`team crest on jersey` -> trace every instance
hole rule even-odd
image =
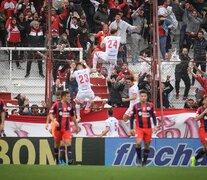
[[[62,116],[63,112],[61,111],[60,110],[59,115]]]
[[[149,107],[147,107],[147,111],[148,111],[152,108]]]
[[[142,116],[142,112],[139,112],[138,115],[141,116]]]

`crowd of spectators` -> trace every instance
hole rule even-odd
[[[153,77],[151,73],[153,59],[152,54],[153,45],[152,42],[152,33],[154,29],[152,22],[153,17],[152,8],[153,0],[63,0],[61,1],[54,1],[54,6],[51,11],[52,17],[51,16],[52,35],[51,40],[52,48],[60,51],[53,51],[53,78],[55,83],[53,95],[59,87],[58,73],[62,73],[67,71],[66,78],[65,89],[70,89],[72,99],[77,92],[77,83],[70,80],[70,74],[75,68],[75,63],[78,59],[78,54],[71,52],[67,54],[64,50],[65,47],[82,47],[84,50],[84,59],[86,59],[88,64],[91,64],[91,51],[100,49],[100,42],[109,34],[110,30],[114,28],[118,30],[118,35],[121,36],[121,43],[118,56],[117,66],[114,70],[112,76],[107,79],[109,91],[109,103],[113,106],[118,106],[128,107],[127,103],[122,101],[122,99],[128,97],[128,87],[124,79],[129,76],[134,76],[138,84],[139,89],[145,89],[149,94],[149,100],[151,100],[152,82]],[[195,79],[201,82],[195,73],[199,70],[198,65],[205,74],[206,68],[206,56],[207,44],[204,34],[206,30],[206,11],[205,6],[207,2],[204,0],[158,0],[158,12],[160,49],[162,64],[161,63],[162,87],[157,86],[163,93],[163,107],[168,108],[173,107],[173,96],[176,91],[176,98],[180,99],[180,81],[183,80],[185,88],[182,98],[183,101],[188,100],[190,87],[195,85]],[[0,38],[2,46],[17,47],[38,47],[47,46],[49,41],[47,25],[48,21],[48,7],[46,1],[14,0],[4,0],[1,2],[0,17]],[[42,63],[42,58],[39,53],[32,51],[27,53],[27,62],[25,78],[29,77],[33,60],[36,59],[38,63],[39,75],[44,78]],[[21,62],[24,52],[13,51],[13,59],[16,63],[17,69],[23,69]],[[190,62],[195,62],[193,70],[193,74],[192,83],[188,68],[192,66]],[[132,63],[137,68],[135,73],[129,67],[128,63]],[[203,87],[198,89],[204,94],[207,90]],[[158,92],[157,104],[160,105],[159,94]],[[174,52],[173,48],[179,49]],[[96,37],[94,41],[92,37]]]

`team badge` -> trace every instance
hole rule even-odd
[[[142,112],[139,112],[138,115],[141,116],[142,116]]]
[[[147,111],[148,111],[152,108],[149,107],[147,107]]]
[[[62,110],[61,112],[60,110],[59,115],[62,116],[63,114]]]

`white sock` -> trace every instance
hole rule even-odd
[[[80,118],[80,106],[81,105],[77,104],[75,105],[77,118]]]
[[[96,70],[98,59],[97,53],[94,54],[93,63],[93,68],[91,69]]]
[[[85,109],[89,109],[91,105],[92,101],[87,101]]]

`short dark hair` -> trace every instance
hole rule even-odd
[[[129,80],[133,82],[134,81],[134,77],[133,76],[130,76],[126,77],[126,80]]]
[[[118,30],[116,29],[111,29],[110,33],[113,35],[116,33],[117,33]]]
[[[67,91],[62,91],[61,93],[61,97],[65,97],[68,93],[69,95],[69,91],[65,90]]]
[[[33,104],[31,107],[31,109],[33,109],[37,108],[38,109],[39,108],[37,104]]]
[[[76,66],[76,70],[77,68],[77,66],[81,65],[84,69],[85,67],[85,65],[81,63],[77,63]]]
[[[140,90],[140,92],[138,93],[143,94],[147,94],[148,95],[147,91],[145,90]]]
[[[109,116],[113,116],[114,112],[112,108],[108,109],[108,112],[107,112]]]
[[[200,33],[203,35],[204,35],[204,32],[201,30],[197,32]]]
[[[61,90],[57,90],[59,91],[56,91],[55,95],[57,96],[61,96],[62,91]]]

